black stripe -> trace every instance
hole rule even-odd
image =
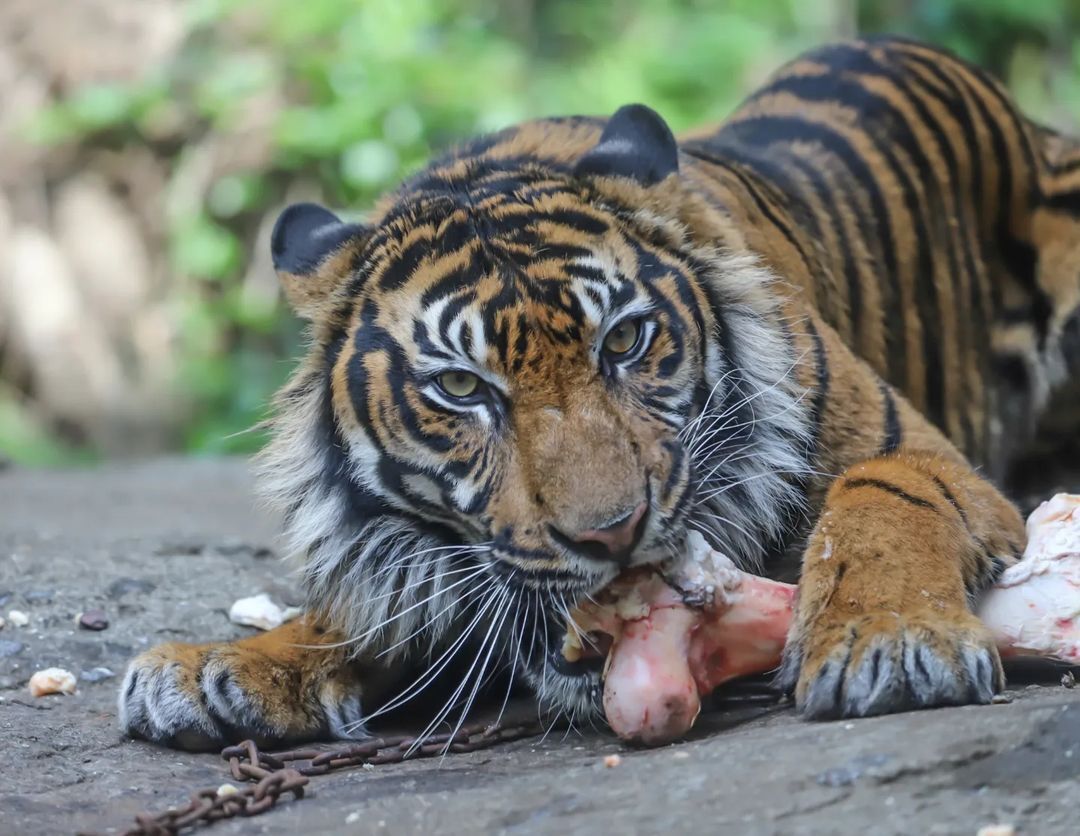
[[[932,475],[932,479],[939,490],[944,497],[957,511],[966,527],[968,527],[968,520],[966,512],[961,506],[955,496],[941,478],[936,475]]]
[[[895,400],[887,384],[880,381],[879,386],[882,397],[884,409],[884,423],[883,434],[884,438],[881,448],[881,454],[888,454],[896,451],[902,443],[902,430],[899,420]]]
[[[886,481],[869,478],[853,478],[842,481],[841,489],[852,489],[862,487],[871,487],[891,494],[914,506],[937,512],[937,507],[931,502],[908,493],[901,488]]]
[[[837,247],[843,262],[842,271],[848,291],[847,298],[849,313],[848,319],[851,329],[851,345],[857,354],[861,354],[861,339],[863,312],[862,288],[860,282],[861,277],[856,266],[852,245],[841,212],[829,212],[829,208],[843,201],[845,189],[841,188],[835,189],[824,179],[823,168],[818,162],[812,162],[800,156],[792,156],[790,161],[801,173],[821,204],[823,211],[832,215],[831,229],[837,240]],[[824,290],[824,284],[819,282],[818,287]],[[857,217],[862,213],[856,212],[852,213]]]
[[[1054,175],[1065,176],[1080,171],[1080,156],[1068,159],[1051,163]]]
[[[684,146],[681,150],[688,155],[721,168],[734,177],[748,194],[762,216],[773,225],[790,244],[804,264],[808,276],[813,277],[816,271],[811,268],[809,259],[796,237],[789,223],[775,213],[751,177],[741,170],[741,166],[716,156],[699,146]]]
[[[1044,202],[1044,206],[1052,210],[1057,211],[1064,212],[1074,216],[1080,216],[1080,191],[1074,190],[1054,194],[1047,197]]]

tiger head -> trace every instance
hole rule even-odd
[[[434,666],[457,655],[476,660],[469,672],[477,681],[502,665],[529,678],[543,699],[564,710],[590,712],[597,706],[597,666],[567,664],[559,652],[569,610],[629,566],[662,561],[678,553],[687,530],[697,530],[733,558],[752,563],[781,536],[800,500],[797,474],[805,468],[805,417],[791,372],[794,362],[777,307],[773,276],[754,262],[728,219],[681,168],[678,146],[665,122],[644,106],[627,106],[609,120],[543,120],[474,141],[433,163],[384,201],[367,224],[347,223],[314,204],[292,206],[281,215],[272,237],[272,254],[290,304],[310,322],[311,346],[305,362],[279,396],[273,439],[262,456],[262,488],[282,508],[312,601],[353,639],[357,653],[390,659],[422,655]]]

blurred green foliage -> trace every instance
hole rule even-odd
[[[282,203],[291,184],[306,183],[330,205],[362,210],[378,195],[454,139],[533,116],[561,113],[608,113],[629,100],[647,102],[665,115],[676,130],[723,117],[749,89],[789,57],[819,42],[860,32],[901,32],[944,44],[1006,77],[1034,116],[1061,123],[1075,116],[1080,104],[1080,45],[1071,40],[1080,16],[1077,0],[716,0],[501,0],[187,0],[189,34],[174,61],[132,84],[88,86],[39,116],[29,128],[37,142],[91,142],[106,136],[112,144],[145,144],[172,158],[174,177],[183,177],[189,142],[202,136],[236,136],[255,113],[265,123],[270,152],[262,165],[224,173],[196,200],[175,200],[166,208],[171,266],[179,280],[175,308],[182,326],[183,388],[191,398],[190,418],[178,446],[191,451],[240,451],[259,445],[259,433],[232,435],[263,418],[270,393],[285,378],[299,345],[299,327],[278,308],[245,295],[241,281],[262,217]]]

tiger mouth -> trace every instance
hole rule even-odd
[[[552,662],[557,671],[567,676],[582,676],[593,673],[604,674],[613,644],[621,635],[625,624],[648,618],[660,597],[667,599],[665,606],[670,606],[673,599],[693,607],[705,606],[705,602],[698,597],[702,591],[691,586],[683,588],[685,579],[670,559],[657,565],[636,567],[625,570],[607,585],[566,615],[557,646],[551,649]]]
[[[556,636],[554,645],[549,652],[555,670],[566,676],[580,676],[603,673],[611,648],[619,631],[620,621],[643,617],[648,613],[648,606],[633,590],[645,577],[658,573],[656,567],[643,566],[625,570],[606,586],[566,615],[561,634]]]

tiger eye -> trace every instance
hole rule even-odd
[[[630,351],[637,342],[639,334],[639,323],[634,320],[626,320],[615,327],[606,335],[603,345],[605,350],[613,354],[624,354]]]
[[[440,375],[438,379],[439,384],[446,393],[455,398],[466,398],[476,393],[479,387],[479,380],[476,374],[465,371],[449,371]]]

